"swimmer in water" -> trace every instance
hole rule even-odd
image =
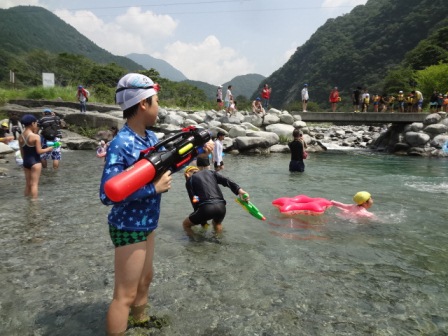
[[[370,193],[365,191],[360,191],[354,195],[353,199],[356,204],[345,204],[332,200],[331,201],[332,205],[337,207],[344,211],[342,213],[353,215],[359,217],[375,218],[375,215],[367,210],[373,205],[373,200]]]

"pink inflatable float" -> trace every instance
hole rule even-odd
[[[293,197],[284,197],[276,199],[271,203],[279,209],[280,213],[288,216],[299,215],[320,215],[324,213],[326,209],[332,206],[332,202],[324,198],[312,198],[305,195],[300,195]]]

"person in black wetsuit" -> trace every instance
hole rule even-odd
[[[194,166],[190,166],[185,169],[186,187],[191,202],[195,211],[183,220],[183,228],[189,237],[194,237],[192,226],[205,223],[211,219],[216,233],[218,234],[222,232],[222,222],[226,213],[226,202],[220,189],[219,184],[226,187],[230,188],[235,195],[241,196],[248,193],[232,180],[216,172],[207,169],[201,170]],[[244,199],[248,200],[249,198]]]
[[[305,169],[303,153],[304,153],[304,142],[302,138],[303,134],[298,128],[293,131],[293,138],[295,139],[288,144],[291,154],[291,160],[289,166],[289,172],[304,172]]]

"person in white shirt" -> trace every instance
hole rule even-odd
[[[218,132],[217,135],[217,139],[215,140],[215,144],[213,152],[213,159],[215,171],[219,171],[223,169],[224,169],[223,154],[223,145],[222,141],[224,140],[225,134],[222,132]]]
[[[303,112],[307,112],[307,105],[309,98],[308,88],[308,84],[304,84],[304,86],[301,92],[302,104],[303,108]]]
[[[227,90],[226,93],[224,101],[225,102],[226,114],[230,113],[230,106],[233,100],[233,96],[231,91],[232,89],[232,85],[229,85]]]

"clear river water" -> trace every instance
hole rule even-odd
[[[185,181],[181,173],[174,174],[173,189],[163,195],[162,213],[156,238],[155,275],[150,294],[152,312],[169,316],[170,326],[159,331],[132,331],[129,335],[202,335],[206,336],[287,335],[448,335],[448,160],[393,156],[362,151],[330,151],[311,155],[304,174],[288,173],[289,154],[262,156],[226,155],[224,174],[238,182],[250,195],[253,202],[267,218],[265,222],[253,218],[236,203],[230,189],[222,188],[228,204],[223,237],[216,240],[211,231],[199,232],[201,239],[195,243],[186,238],[181,226],[182,219],[192,211],[184,186]],[[100,204],[98,190],[103,163],[91,151],[65,151],[59,172],[45,171],[41,177],[39,201],[31,202],[23,197],[23,172],[11,161],[9,177],[0,178],[0,281],[2,285],[0,305],[0,335],[103,335],[105,314],[113,291],[113,246],[109,239],[106,218],[109,208]],[[346,219],[335,208],[328,209],[323,216],[284,218],[271,204],[273,199],[303,194],[351,203],[353,194],[361,189],[372,193],[374,204],[370,210],[376,214],[377,220]]]

